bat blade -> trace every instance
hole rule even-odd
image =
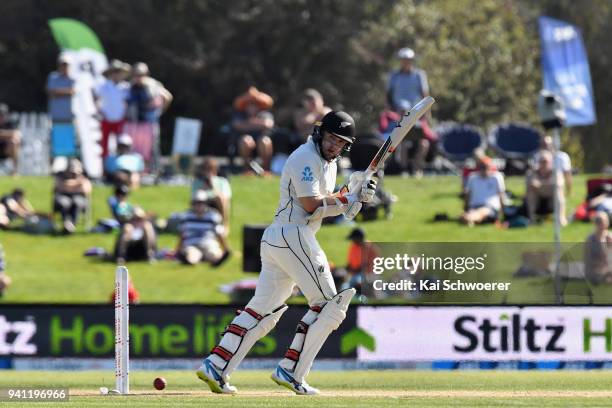
[[[369,165],[366,171],[366,177],[369,178],[380,169],[384,167],[385,162],[418,121],[426,112],[430,110],[435,100],[430,96],[426,96],[404,115],[401,120],[393,130],[376,154]]]

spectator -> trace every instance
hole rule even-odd
[[[177,250],[178,258],[183,262],[187,264],[194,265],[202,261],[209,262],[213,265],[219,265],[229,257],[230,253],[222,221],[222,217],[219,212],[207,204],[207,194],[203,191],[199,191],[192,197],[191,208],[182,220],[179,228],[180,234]]]
[[[135,207],[131,217],[123,226],[116,245],[115,250],[116,259],[118,264],[123,264],[127,261],[132,261],[147,260],[150,262],[155,262],[156,248],[157,244],[155,231],[152,223],[147,217],[145,212],[139,207]]]
[[[387,101],[392,110],[398,112],[405,107],[402,101],[407,101],[411,108],[423,98],[429,94],[429,89],[427,77],[425,71],[415,68],[413,65],[415,54],[413,50],[409,48],[403,48],[398,51],[398,57],[400,60],[400,69],[392,73],[388,82],[387,89]]]
[[[470,175],[466,184],[464,192],[465,202],[465,210],[460,217],[460,222],[464,223],[470,226],[486,222],[492,222],[498,219],[503,207],[503,195],[505,191],[505,186],[503,176],[498,172],[494,170],[492,161],[489,157],[482,155],[477,158],[477,172]]]
[[[102,138],[100,142],[102,149],[102,159],[105,160],[109,153],[108,146],[110,134],[113,133],[117,138],[122,133],[125,120],[127,104],[127,99],[129,95],[129,85],[125,80],[131,68],[129,65],[118,60],[112,60],[109,67],[102,73],[107,79],[97,87],[94,94],[101,119],[101,128]]]
[[[144,170],[144,160],[140,154],[132,151],[132,139],[129,135],[124,133],[117,138],[117,151],[116,155],[108,156],[104,164],[105,176],[108,181],[117,184],[123,184],[128,186],[133,189],[139,187],[140,184],[141,174]]]
[[[604,183],[599,190],[595,194],[595,195],[588,200],[588,208],[589,212],[605,212],[608,216],[609,220],[612,216],[612,183]]]
[[[373,269],[374,258],[379,257],[379,249],[375,244],[365,239],[365,231],[359,227],[353,229],[347,238],[351,241],[348,252],[347,271],[352,274],[365,274],[370,273]]]
[[[308,88],[303,93],[301,103],[302,106],[295,111],[293,117],[293,123],[296,131],[300,139],[299,144],[304,143],[312,132],[313,128],[317,122],[321,121],[324,115],[331,111],[331,108],[325,105],[322,95],[316,89]]]
[[[262,166],[265,171],[269,171],[273,152],[273,145],[271,137],[271,133],[274,126],[274,118],[270,110],[273,105],[273,101],[272,97],[258,90],[254,87],[250,87],[247,92],[236,98],[234,102],[234,108],[235,110],[232,121],[232,129],[235,134],[239,136],[238,145],[239,154],[243,159],[245,163],[257,169],[258,165],[252,163],[252,155],[256,149],[262,161]]]
[[[371,293],[363,293],[364,283],[368,275],[372,272],[373,268],[374,258],[378,257],[380,253],[378,247],[373,243],[365,239],[365,231],[361,228],[354,228],[347,238],[351,241],[349,248],[346,270],[347,270],[349,281],[345,283],[344,287],[356,287],[359,294],[371,295]]]
[[[4,252],[1,243],[0,245],[0,298],[2,298],[4,294],[4,291],[9,287],[11,283],[11,279],[10,278],[5,272],[5,266],[6,268]]]
[[[205,156],[200,169],[193,182],[192,187],[192,195],[194,195],[199,191],[203,191],[206,195],[206,200],[213,203],[214,207],[219,209],[223,217],[223,221],[226,235],[229,234],[229,219],[232,193],[229,181],[224,177],[218,176],[218,165],[217,160],[209,156]]]
[[[612,234],[608,229],[610,225],[610,221],[608,215],[603,212],[598,212],[593,218],[595,228],[593,233],[587,237],[584,248],[585,277],[593,284],[606,283],[612,283]]]
[[[142,155],[149,171],[156,173],[159,167],[160,145],[159,117],[166,111],[173,99],[172,94],[164,87],[162,83],[149,76],[149,69],[146,63],[138,62],[133,65],[132,72],[132,81],[128,98],[127,119],[129,123],[124,127],[124,131],[132,136],[135,146],[135,150]]]
[[[555,174],[553,170],[553,160],[551,152],[545,150],[540,152],[540,154],[536,169],[528,173],[526,180],[526,197],[527,215],[532,222],[536,222],[536,216],[552,214],[554,210],[555,179],[558,185],[557,196],[559,204],[559,217],[561,225],[566,225],[567,223],[565,208],[564,182],[560,171]]]
[[[418,178],[422,177],[423,170],[427,156],[432,147],[437,141],[437,136],[429,126],[426,119],[422,118],[416,125],[412,132],[407,136],[397,148],[393,158],[401,170],[405,171],[411,168],[413,174]],[[399,110],[395,111],[391,109],[387,109],[380,114],[379,119],[379,130],[381,138],[385,141],[402,118],[410,109],[412,105],[408,100],[399,100]]]
[[[572,188],[572,169],[570,156],[565,151],[557,150],[555,157],[555,163],[558,170],[562,172],[565,183],[566,193],[567,197],[571,196]],[[542,136],[540,150],[534,156],[533,162],[537,165],[543,151],[547,151],[552,153],[553,147],[553,140],[551,136],[547,135],[543,137]]]
[[[89,201],[92,190],[92,186],[90,181],[83,173],[82,165],[78,159],[70,159],[67,166],[66,170],[57,174],[55,179],[53,213],[59,212],[62,217],[64,233],[73,233],[76,229],[76,225],[79,215],[88,210]]]
[[[114,194],[108,200],[108,204],[112,214],[114,218],[121,226],[130,220],[134,212],[135,207],[126,200],[128,196],[130,191],[128,186],[120,184],[115,187]]]
[[[11,221],[17,218],[25,219],[36,214],[32,206],[25,197],[25,193],[23,189],[17,188],[10,193],[0,197],[0,227],[7,227]]]
[[[69,76],[69,65],[70,61],[67,55],[60,55],[57,62],[57,71],[51,72],[48,77],[47,82],[47,92],[49,99],[48,109],[53,124],[62,123],[72,123],[74,117],[74,113],[72,105],[72,100],[75,93],[75,80]]]
[[[16,175],[18,168],[19,149],[21,144],[21,134],[17,126],[18,125],[9,119],[9,106],[3,103],[0,103],[0,159],[9,158],[13,161],[12,175]]]
[[[140,297],[139,293],[135,287],[131,278],[131,276],[128,276],[128,303],[131,304],[136,304],[140,303]],[[111,303],[115,303],[116,296],[116,292],[114,289],[111,295]]]

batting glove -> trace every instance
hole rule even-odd
[[[369,179],[364,181],[361,186],[361,189],[359,195],[359,201],[364,202],[362,203],[367,203],[372,201],[375,195],[377,186],[377,180],[373,179]]]
[[[361,188],[361,186],[365,178],[365,172],[363,171],[354,171],[350,176],[348,185],[348,189],[351,193],[352,192],[356,191]]]

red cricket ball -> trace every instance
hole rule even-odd
[[[156,377],[153,383],[154,388],[158,390],[162,390],[166,387],[167,383],[167,382],[164,378],[160,377],[157,378]]]

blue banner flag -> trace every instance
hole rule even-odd
[[[543,87],[561,97],[565,105],[566,118],[566,126],[589,125],[596,123],[596,116],[594,108],[592,87],[589,66],[581,32],[579,28],[566,22],[546,17],[539,17],[539,27],[541,43],[541,53],[543,76]]]

